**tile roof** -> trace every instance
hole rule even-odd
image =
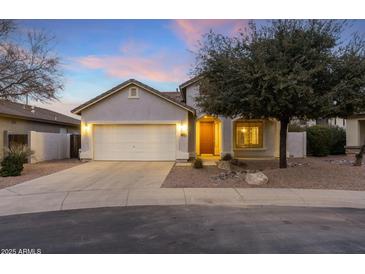
[[[81,121],[68,116],[46,109],[38,107],[34,107],[32,106],[10,101],[4,100],[0,100],[0,115],[6,116],[10,116],[28,120],[31,120],[56,124],[70,125],[75,126],[79,126]]]
[[[163,92],[160,93],[164,93],[162,94],[166,95],[172,99],[173,99],[179,102],[183,102],[183,99],[180,92],[174,92],[167,91]]]

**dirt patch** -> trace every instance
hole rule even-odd
[[[68,159],[66,160],[61,160],[47,161],[34,164],[25,164],[24,169],[21,176],[11,177],[0,177],[0,189],[15,185],[23,182],[47,175],[66,169],[82,164],[83,163],[76,159]]]
[[[353,156],[333,156],[320,158],[310,157],[303,159],[291,159],[288,162],[290,166],[286,169],[278,169],[278,160],[253,160],[245,161],[247,164],[247,169],[256,170],[261,170],[269,179],[269,183],[261,186],[251,186],[239,178],[229,178],[225,180],[214,180],[213,177],[224,171],[214,166],[208,166],[201,169],[194,169],[190,167],[174,167],[169,174],[161,187],[169,187],[173,188],[186,187],[203,187],[221,188],[230,187],[249,188],[253,187],[268,188],[295,188],[318,189],[364,190],[365,190],[365,165],[358,167],[352,166]]]

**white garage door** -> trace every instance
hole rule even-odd
[[[175,125],[96,125],[94,128],[94,159],[98,160],[175,160],[176,140]]]

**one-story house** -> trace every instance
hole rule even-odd
[[[365,113],[361,113],[356,115],[351,116],[346,119],[346,152],[349,153],[357,153],[359,150],[361,146],[365,144]]]
[[[9,143],[14,142],[26,144],[28,143],[28,133],[32,131],[52,133],[65,133],[80,134],[80,121],[71,117],[46,109],[10,101],[0,100],[0,159],[4,157],[5,148],[8,147]]]
[[[134,160],[138,161],[161,160],[186,160],[190,158],[206,156],[220,156],[229,153],[236,157],[279,157],[279,122],[273,119],[265,119],[249,120],[237,118],[233,119],[212,116],[200,111],[196,104],[195,98],[199,92],[199,78],[194,78],[180,85],[180,92],[161,92],[132,78],[75,108],[72,112],[81,116],[81,150],[80,157],[84,159],[105,160]]]

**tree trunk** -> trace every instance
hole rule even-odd
[[[289,121],[289,119],[285,118],[284,118],[280,120],[280,168],[287,168],[287,159],[286,155],[287,139],[287,132]]]

